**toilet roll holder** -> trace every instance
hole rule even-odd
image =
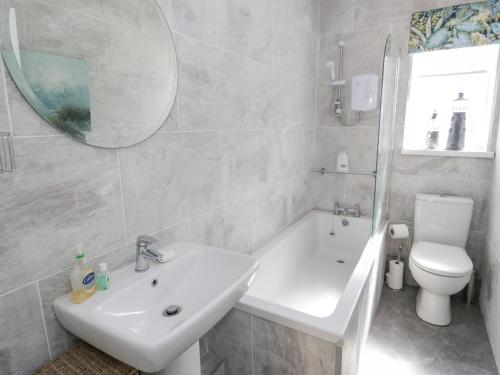
[[[396,292],[404,289],[404,268],[405,266],[402,260],[403,245],[400,245],[398,250],[397,259],[389,262],[389,272],[386,273],[387,282],[388,286],[391,290]],[[411,234],[408,228],[405,224],[400,224],[398,225],[391,225],[389,229],[389,234],[392,239],[398,240],[402,240],[406,239],[407,241],[408,251],[411,247]],[[395,264],[399,266],[402,262],[402,272],[400,276],[398,271],[397,273],[399,281],[399,282],[393,279],[394,276],[392,272],[392,265]],[[395,288],[395,282],[398,285]]]
[[[396,292],[400,291],[404,289],[404,272],[405,266],[403,261],[402,263],[400,254],[402,250],[402,246],[401,245],[397,260],[391,260],[389,263],[389,272],[386,273],[386,281],[388,286],[392,291]]]

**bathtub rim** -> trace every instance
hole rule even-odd
[[[282,239],[295,230],[295,228],[301,224],[317,214],[332,215],[334,211],[317,209],[313,209],[309,211],[299,219],[293,223],[271,240],[266,243],[253,253],[252,256],[260,259],[262,257],[274,248]],[[367,220],[371,222],[372,218],[368,216],[355,217],[345,216],[345,219],[346,218],[358,220]],[[339,217],[344,217],[344,216],[335,215]]]
[[[357,304],[368,281],[376,258],[381,252],[387,223],[385,223],[384,230],[370,237],[366,244],[354,269],[347,283],[344,291],[335,309],[331,315],[322,318],[311,315],[253,296],[245,294],[234,307],[237,309],[310,335],[314,336],[332,343],[341,345],[356,309]],[[252,255],[258,259],[264,255],[299,225],[317,213],[333,214],[329,211],[316,209],[309,212]]]

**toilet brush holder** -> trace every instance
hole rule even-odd
[[[480,280],[478,276],[477,272],[474,268],[473,270],[470,277],[470,281],[463,291],[462,294],[463,301],[468,305],[473,305],[477,304],[479,291],[480,289]]]

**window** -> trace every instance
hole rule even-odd
[[[490,141],[495,115],[496,94],[497,88],[498,45],[475,47],[416,53],[412,55],[412,68],[407,105],[402,154],[460,156],[493,157],[490,147]],[[465,131],[461,134],[463,147],[455,147],[448,143],[453,113],[457,111],[457,105],[466,106]],[[454,130],[458,129],[454,120]],[[456,101],[461,96],[464,100]]]

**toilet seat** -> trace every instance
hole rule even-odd
[[[441,276],[458,278],[470,275],[473,268],[472,262],[464,249],[457,247],[435,243],[422,241],[414,243],[410,255],[410,260],[418,267],[425,271]]]

